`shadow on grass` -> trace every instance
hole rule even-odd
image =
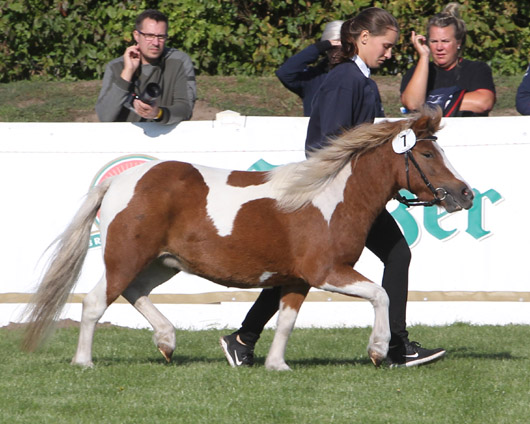
[[[222,364],[228,366],[225,358],[219,349],[218,357],[213,353],[206,355],[180,355],[176,352],[169,363],[156,351],[146,352],[146,355],[136,354],[128,356],[101,354],[94,353],[94,367],[109,367],[115,365],[146,365],[153,364],[171,366],[182,366],[202,364]],[[516,355],[508,351],[488,351],[476,347],[460,346],[449,349],[443,360],[447,361],[465,359],[503,361],[519,361],[529,359],[523,355]],[[299,367],[346,366],[368,366],[373,367],[371,360],[366,356],[354,356],[350,358],[331,358],[324,356],[300,357],[300,355],[295,358],[286,357],[287,364],[292,367]],[[64,356],[44,347],[44,351],[27,354],[29,358],[34,355],[41,356],[39,360],[50,365],[65,361]],[[255,366],[264,367],[266,355],[255,357]],[[71,358],[68,358],[66,362],[70,362]],[[387,367],[383,363],[382,368]]]
[[[290,360],[286,357],[286,361],[289,366],[294,367],[300,366],[301,367],[308,367],[331,366],[361,366],[367,365],[374,366],[369,358],[354,358],[343,359],[334,358],[336,359],[323,358],[325,357],[320,358],[312,357],[314,358],[294,359]],[[255,361],[264,365],[265,359],[261,361]]]
[[[504,360],[516,360],[527,359],[521,356],[515,356],[511,353],[506,351],[502,352],[483,352],[476,349],[465,347],[460,347],[455,349],[451,349],[446,356],[447,358],[464,359],[481,359]]]
[[[171,362],[167,362],[162,356],[158,357],[154,356],[142,357],[132,357],[128,358],[124,357],[94,356],[93,361],[95,367],[107,367],[115,365],[149,365],[151,364],[165,366],[179,366],[203,363],[206,364],[227,363],[225,357],[214,358],[203,356],[188,356],[174,355]]]
[[[201,356],[174,355],[172,359],[168,364],[163,357],[150,356],[142,357],[134,357],[94,356],[93,360],[95,367],[107,367],[115,365],[143,365],[156,364],[168,366],[183,366],[197,364],[221,364],[229,366],[224,356],[215,357]],[[314,358],[294,359],[287,359],[286,361],[290,367],[309,367],[332,366],[374,366],[369,358],[335,359],[312,357]],[[260,367],[264,367],[265,361],[265,357],[255,359],[255,366]],[[62,362],[63,358],[58,358],[57,361],[47,360],[54,362]]]
[[[145,364],[157,364],[169,366],[183,366],[197,364],[224,364],[228,366],[226,360],[223,356],[215,357],[204,356],[174,355],[171,362],[167,363],[164,358],[160,357],[151,356],[143,358],[103,357],[95,357],[94,362],[96,366],[111,366],[114,364],[134,364],[138,365]],[[286,358],[287,364],[291,367],[310,367],[333,366],[368,366],[373,367],[371,360],[367,357],[341,358],[332,359],[323,357],[313,357],[309,358],[293,359]],[[500,352],[482,352],[466,347],[451,349],[443,359],[446,361],[453,359],[502,360],[500,361],[510,360],[514,361],[527,359],[521,356],[516,356],[511,353],[506,351]],[[260,367],[264,367],[265,361],[265,357],[255,358],[255,366]],[[384,362],[381,368],[388,368]]]
[[[96,367],[101,366],[108,367],[106,366],[129,364],[127,365],[157,364],[169,366],[181,366],[201,364],[220,364],[229,366],[223,355],[215,358],[204,356],[196,356],[174,355],[171,362],[167,363],[163,357],[130,358],[101,356],[103,357],[94,357],[94,363]],[[314,358],[296,359],[286,359],[287,364],[292,367],[310,367],[333,366],[374,366],[369,358],[335,359],[312,357]],[[265,367],[265,358],[255,358],[255,367]]]

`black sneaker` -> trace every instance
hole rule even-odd
[[[443,348],[429,349],[422,348],[420,344],[414,341],[412,342],[405,342],[405,344],[400,346],[391,346],[388,353],[387,361],[391,367],[409,367],[416,366],[433,362],[441,358],[447,353]]]
[[[252,366],[254,363],[254,348],[244,344],[240,343],[237,339],[237,332],[227,336],[220,337],[220,344],[223,350],[225,356],[227,360],[232,367],[245,366]]]

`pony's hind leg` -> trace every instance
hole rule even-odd
[[[72,364],[87,367],[93,367],[92,356],[92,350],[93,338],[96,325],[99,320],[103,315],[108,306],[107,304],[106,287],[107,286],[105,277],[103,276],[94,289],[87,294],[83,300],[82,313],[78,343],[76,354],[72,360]]]
[[[178,271],[162,265],[161,260],[157,259],[150,264],[145,270],[141,272],[122,294],[148,321],[153,328],[154,332],[153,340],[155,344],[168,363],[170,361],[176,345],[175,334],[175,328],[171,323],[153,304],[148,297],[149,293],[156,287],[174,276]]]
[[[307,284],[302,286],[286,286],[282,288],[282,293],[276,331],[268,354],[265,363],[266,368],[272,370],[286,371],[291,369],[285,361],[285,351],[289,337],[294,327],[299,310],[310,288]]]
[[[336,271],[330,274],[325,284],[319,287],[324,290],[362,298],[370,301],[374,309],[374,323],[367,350],[370,358],[375,366],[379,366],[386,357],[390,338],[389,315],[388,311],[389,301],[386,291],[380,286],[373,283],[351,268],[347,267],[339,272]],[[348,284],[347,281],[353,281]]]
[[[175,275],[177,271],[162,266],[155,260],[149,267],[137,276],[122,294],[150,323],[153,327],[155,332],[155,343],[168,362],[175,348],[175,334],[173,325],[160,313],[147,297],[153,289]],[[107,283],[106,278],[102,277],[98,284],[84,298],[78,345],[72,364],[87,367],[93,367],[92,352],[93,339],[96,325],[110,304],[107,295]]]
[[[154,331],[153,340],[158,349],[168,363],[170,362],[176,345],[175,330],[174,326],[171,323],[152,303],[147,296],[141,296],[131,303],[148,321],[152,326]]]

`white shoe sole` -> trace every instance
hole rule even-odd
[[[220,341],[220,345],[227,360],[230,366],[235,368],[237,366],[236,365],[228,350],[228,345],[224,339],[224,337],[221,337],[219,341]]]
[[[390,368],[405,367],[411,367],[429,363],[434,362],[440,359],[446,354],[446,353],[445,349],[441,351],[436,353],[430,356],[415,360],[409,361],[405,363],[401,364],[393,363],[390,364]]]

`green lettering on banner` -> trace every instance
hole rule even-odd
[[[89,248],[93,248],[100,247],[101,245],[101,237],[99,232],[97,233],[95,233],[91,234],[89,244]]]
[[[257,161],[252,165],[248,168],[248,171],[268,171],[276,167],[278,165],[273,165],[269,163],[262,159],[260,159]]]
[[[485,212],[484,204],[486,198],[493,204],[495,204],[503,199],[499,192],[493,189],[488,190],[482,194],[477,189],[473,189],[475,196],[473,207],[467,212],[468,216],[468,222],[466,232],[474,238],[478,240],[488,236],[491,232],[483,228]],[[445,230],[440,226],[439,221],[448,214],[445,210],[441,210],[438,206],[423,207],[423,225],[426,231],[439,240],[444,240],[452,236],[458,229]],[[417,242],[419,237],[419,226],[407,207],[400,203],[399,205],[391,214],[401,227],[408,245],[411,246]],[[409,199],[412,195],[408,190],[400,190],[400,194]]]
[[[446,239],[455,233],[458,230],[454,229],[448,231],[443,229],[439,224],[440,219],[448,214],[448,211],[442,210],[436,206],[430,206],[424,208],[424,215],[423,224],[425,228],[429,233],[435,237],[440,240]]]
[[[495,204],[503,199],[499,192],[493,189],[488,190],[482,194],[477,189],[473,189],[475,196],[474,202],[472,207],[468,212],[468,225],[466,232],[477,240],[488,236],[491,232],[483,228],[483,225],[485,213],[484,209],[485,203],[485,199],[487,199],[493,204]]]

